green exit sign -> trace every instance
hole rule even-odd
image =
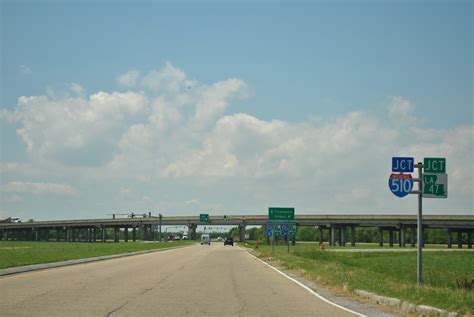
[[[269,208],[268,219],[271,220],[294,220],[294,208],[287,208],[275,207],[271,207]]]
[[[200,222],[203,223],[208,223],[209,221],[209,214],[200,214]]]
[[[442,174],[446,173],[446,159],[444,158],[424,158],[424,163],[423,165],[425,174],[426,173],[433,173],[437,174],[438,173],[442,173]]]

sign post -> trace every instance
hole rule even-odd
[[[418,286],[422,286],[422,251],[423,243],[422,204],[423,198],[447,198],[447,185],[446,162],[446,158],[425,158],[423,163],[420,162],[414,165],[414,159],[410,157],[392,157],[392,172],[397,172],[400,174],[392,173],[389,179],[389,187],[393,194],[401,198],[409,194],[418,194],[417,236],[417,282]],[[413,180],[411,174],[403,174],[406,173],[413,173],[415,166],[418,170],[418,178]],[[414,180],[418,185],[418,191],[412,190]]]
[[[422,216],[422,208],[423,186],[423,165],[420,161],[417,165],[418,169],[419,180],[418,193],[418,202],[417,233],[418,239],[417,254],[417,283],[420,287],[422,283],[422,253],[423,239]]]
[[[275,228],[275,223],[279,220],[283,222],[288,220],[288,231],[289,229],[289,222],[290,220],[294,220],[294,208],[280,207],[269,207],[268,216],[268,220],[272,220],[272,252],[274,252],[275,248],[275,234],[276,229],[278,229],[278,233],[281,233],[281,229],[280,224],[277,224],[277,228]],[[288,253],[289,251],[289,244],[288,246]]]
[[[276,251],[275,250],[275,223],[276,222],[272,221],[272,252]]]

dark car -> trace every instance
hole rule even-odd
[[[225,245],[229,245],[233,246],[234,244],[233,238],[229,237],[225,239],[224,242],[224,247]]]

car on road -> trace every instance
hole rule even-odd
[[[202,234],[201,239],[201,245],[206,244],[210,245],[211,244],[211,240],[209,234]]]
[[[224,241],[224,247],[225,245],[229,245],[233,246],[234,244],[233,238],[229,237],[227,237]]]

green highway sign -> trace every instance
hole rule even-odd
[[[294,224],[290,224],[289,231],[292,235],[293,234],[296,232],[296,225]]]
[[[424,169],[424,173],[432,173],[436,174],[441,173],[443,174],[446,173],[446,159],[444,158],[424,158],[424,163],[423,165]]]
[[[275,207],[271,207],[269,208],[268,219],[271,220],[294,220],[294,208],[287,208]]]
[[[448,185],[447,178],[447,174],[423,174],[423,198],[447,198]]]
[[[200,214],[200,222],[203,223],[208,223],[209,221],[209,214]]]

